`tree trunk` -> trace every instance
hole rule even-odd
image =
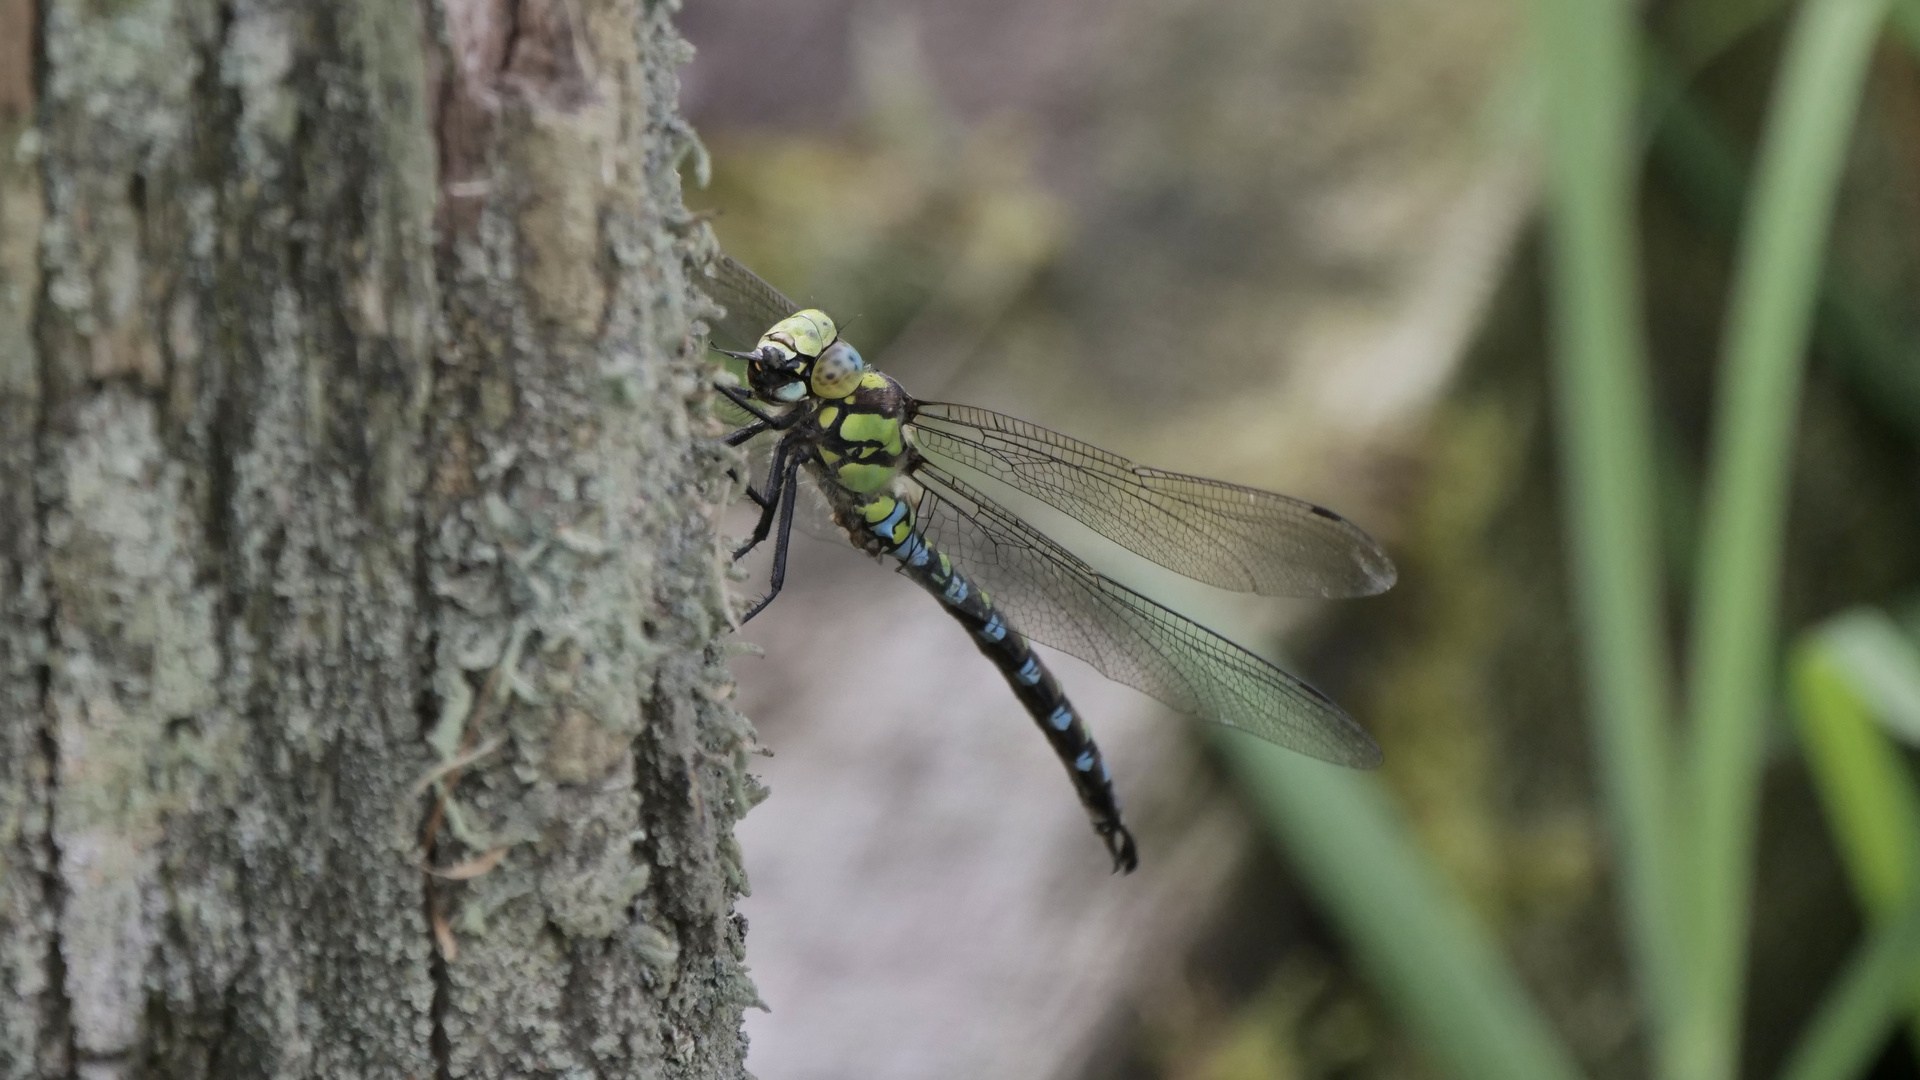
[[[712,242],[681,206],[676,165],[693,144],[674,101],[684,46],[667,20],[673,4],[630,0],[285,0],[0,0],[0,1076],[742,1076],[741,1012],[753,999],[731,901],[744,886],[730,829],[758,789],[744,771],[752,730],[727,704],[725,587],[710,522],[725,463],[691,436],[708,429],[691,273]]]

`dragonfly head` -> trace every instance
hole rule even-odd
[[[782,320],[764,334],[755,349],[745,352],[719,351],[748,363],[748,383],[760,399],[775,403],[792,403],[801,400],[810,390],[819,397],[842,397],[856,390],[865,369],[864,361],[852,347],[839,339],[833,320],[818,309],[807,309]]]
[[[762,344],[753,350],[742,352],[721,349],[717,351],[747,363],[747,381],[755,396],[764,401],[780,404],[790,404],[806,397],[806,375],[809,361],[776,342],[762,340]]]

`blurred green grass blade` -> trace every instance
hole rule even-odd
[[[1640,86],[1632,63],[1637,39],[1633,6],[1618,0],[1536,0],[1535,9],[1540,70],[1547,86],[1557,399],[1574,589],[1581,620],[1586,682],[1608,812],[1620,853],[1629,932],[1640,986],[1664,1061],[1684,987],[1678,838],[1671,728],[1672,700],[1663,627],[1653,430],[1634,247],[1638,159],[1634,114]]]
[[[1913,886],[1912,854],[1920,849],[1920,803],[1899,751],[1879,730],[1868,705],[1826,643],[1817,637],[1798,646],[1790,666],[1791,688],[1799,734],[1828,819],[1848,871],[1865,909],[1875,916],[1886,917],[1902,904]]]
[[[1920,745],[1920,651],[1888,614],[1877,608],[1861,608],[1833,618],[1821,629],[1820,640],[1882,729],[1905,742]]]
[[[1710,459],[1692,640],[1691,872],[1694,906],[1691,921],[1693,990],[1680,1052],[1682,1074],[1697,1080],[1725,1080],[1736,1074],[1758,788],[1766,718],[1774,689],[1777,595],[1788,473],[1802,365],[1838,178],[1886,0],[1807,0],[1794,20],[1768,120],[1751,204],[1737,259]]]
[[[1911,662],[1912,647],[1883,612],[1861,610],[1840,616],[1800,641],[1788,666],[1797,730],[1830,827],[1863,909],[1880,925],[1896,917],[1916,894],[1916,856],[1920,854],[1920,796],[1900,749],[1884,734],[1875,689],[1861,680],[1862,661],[1871,665],[1869,678],[1885,683],[1901,676],[1920,681],[1920,671],[1885,671],[1886,652],[1904,648]],[[1909,974],[1907,999],[1916,1046],[1920,1046],[1920,973]],[[1920,684],[1895,689],[1901,695],[1920,690]]]
[[[1375,776],[1329,767],[1226,728],[1210,728],[1264,822],[1285,843],[1293,864],[1308,878],[1328,915],[1338,924],[1383,994],[1392,1001],[1445,1071],[1461,1080],[1572,1080],[1580,1075],[1568,1051],[1551,1031],[1462,897],[1436,873],[1411,840]]]
[[[1916,963],[1920,963],[1920,902],[1909,903],[1899,917],[1874,929],[1841,974],[1802,1036],[1781,1076],[1785,1080],[1847,1080],[1864,1075],[1888,1033],[1911,988]]]

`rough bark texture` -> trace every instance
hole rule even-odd
[[[675,111],[676,66],[686,58],[663,5],[607,0],[339,0],[332,2],[0,0],[0,1076],[741,1076],[741,1010],[752,1000],[731,900],[744,885],[730,829],[757,789],[743,771],[752,731],[730,706],[721,649],[726,599],[710,521],[725,465],[691,436],[706,429],[690,272],[711,242],[681,207],[675,165],[693,143]]]

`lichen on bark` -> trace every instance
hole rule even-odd
[[[692,275],[712,239],[680,205],[676,166],[689,138],[674,101],[684,49],[663,3],[354,0],[337,4],[0,0],[0,26],[29,26],[31,82],[0,85],[0,702],[0,1076],[107,1075],[742,1075],[741,1011],[753,998],[731,901],[744,884],[730,828],[757,789],[744,772],[752,729],[727,705],[726,596],[712,528],[726,463],[710,449]]]

